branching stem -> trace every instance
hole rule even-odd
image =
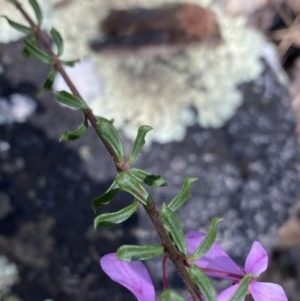
[[[184,257],[176,248],[167,234],[159,217],[159,213],[154,206],[149,208],[143,206],[156,230],[162,245],[169,258],[172,262],[180,275],[190,294],[194,301],[203,301],[195,284],[191,281],[184,263]],[[30,25],[36,38],[41,42],[46,51],[51,57],[55,63],[53,65],[63,78],[73,94],[84,101],[84,100],[64,69],[61,61],[54,53],[51,48],[51,46],[46,36],[41,29],[30,17],[23,8],[21,4],[17,1],[16,7],[21,13]],[[90,123],[103,143],[108,152],[112,158],[116,166],[117,172],[125,171],[128,168],[120,163],[115,153],[111,147],[102,136],[97,125],[97,120],[90,107],[85,114],[85,117]]]

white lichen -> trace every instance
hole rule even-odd
[[[108,57],[101,54],[92,53],[89,47],[89,42],[100,36],[99,25],[111,9],[121,9],[133,7],[153,8],[164,4],[173,3],[173,0],[138,0],[86,1],[74,0],[69,4],[57,10],[53,16],[53,25],[60,30],[65,40],[66,47],[64,57],[68,59],[88,57],[91,62],[95,64],[100,78],[84,65],[80,65],[74,72],[74,77],[83,82],[92,78],[91,83],[86,83],[79,88],[90,102],[95,113],[115,120],[115,125],[125,133],[131,140],[135,137],[138,126],[145,124],[151,125],[154,129],[147,138],[163,143],[184,138],[187,126],[197,123],[204,127],[219,127],[223,125],[233,116],[243,100],[242,94],[238,89],[239,84],[255,79],[262,72],[261,55],[261,47],[265,42],[259,33],[247,27],[244,17],[230,17],[218,6],[212,4],[213,0],[200,0],[188,1],[199,5],[208,6],[215,11],[223,40],[222,44],[212,49],[188,47],[180,53],[159,59],[134,55],[127,57]],[[177,2],[187,2],[181,0]]]
[[[0,298],[1,298],[10,291],[10,289],[18,280],[18,269],[16,265],[8,260],[5,256],[0,256]]]
[[[99,55],[96,61],[103,83],[104,90],[102,95],[91,104],[95,112],[115,120],[115,125],[122,130],[131,140],[135,137],[138,126],[145,124],[151,125],[155,129],[149,134],[148,139],[164,143],[174,140],[180,140],[184,138],[186,127],[197,122],[204,127],[220,127],[233,116],[243,100],[242,93],[238,89],[238,85],[256,78],[262,72],[262,65],[260,61],[261,52],[260,47],[264,42],[262,36],[245,25],[245,20],[241,17],[229,17],[217,7],[213,7],[217,16],[224,42],[215,49],[188,47],[181,53],[158,59],[141,57],[136,55],[125,59],[116,57],[109,58]],[[196,109],[197,115],[193,114],[192,107]],[[203,1],[198,0],[198,5]]]
[[[0,124],[3,124],[17,122],[23,122],[34,112],[36,108],[36,104],[34,100],[33,100],[28,96],[20,94],[15,93],[11,95],[10,95],[8,100],[4,98],[0,97]]]

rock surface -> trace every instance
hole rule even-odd
[[[4,68],[4,73],[0,78],[0,97],[8,98],[13,93],[27,94],[37,102],[37,110],[26,122],[0,125],[0,141],[10,144],[0,154],[0,192],[9,199],[11,211],[0,219],[0,252],[18,265],[20,282],[13,287],[13,292],[26,301],[38,301],[51,298],[56,301],[72,300],[77,301],[105,300],[108,295],[110,300],[135,300],[131,295],[119,286],[110,282],[101,271],[98,264],[100,256],[113,251],[121,244],[158,242],[155,233],[143,211],[126,223],[117,228],[103,229],[94,232],[92,228],[93,214],[89,202],[108,188],[115,173],[113,165],[104,149],[91,130],[80,140],[72,143],[60,143],[56,140],[63,131],[75,128],[81,120],[80,114],[57,105],[50,93],[38,99],[34,96],[47,74],[47,68],[32,60],[24,60],[20,56],[22,46],[19,42],[0,46],[0,63]],[[156,143],[145,149],[136,165],[157,174],[163,174],[169,183],[168,187],[153,191],[153,197],[158,207],[164,202],[170,201],[180,189],[185,175],[191,175],[200,178],[194,184],[189,202],[178,211],[185,230],[207,230],[212,216],[224,217],[218,238],[223,247],[242,265],[254,239],[259,240],[269,251],[275,245],[279,226],[287,219],[289,207],[298,199],[300,192],[299,174],[296,167],[299,162],[295,122],[288,94],[269,67],[265,66],[263,74],[254,81],[240,86],[245,100],[234,117],[221,129],[204,129],[198,126],[190,128],[184,141],[162,145]],[[105,210],[116,211],[129,202],[131,198],[122,194]],[[149,265],[157,287],[161,287],[159,276],[161,272],[158,261],[151,261]],[[125,149],[130,150],[130,143],[125,140]],[[180,282],[174,277],[174,284],[180,287]]]

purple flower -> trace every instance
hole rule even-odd
[[[156,301],[155,292],[153,284],[151,278],[147,269],[143,263],[139,261],[125,262],[122,261],[117,258],[115,253],[111,253],[101,257],[100,264],[104,272],[114,281],[124,286],[134,294],[138,301]]]
[[[252,296],[255,301],[286,301],[288,300],[282,287],[278,284],[270,283],[257,282],[255,278],[250,282],[248,293],[252,295]],[[259,242],[255,241],[252,245],[251,249],[247,257],[244,270],[246,274],[253,274],[257,277],[266,270],[268,263],[268,256],[266,251]],[[225,290],[218,295],[218,301],[227,301],[231,297],[238,287],[238,284],[236,284]]]
[[[207,253],[204,256],[192,263],[193,264],[199,267],[209,276],[218,278],[235,280],[240,279],[244,276],[244,272],[228,255],[217,243],[214,243]],[[191,254],[193,253],[203,240],[205,236],[205,234],[195,231],[189,231],[186,235],[186,240],[188,248],[188,253]]]
[[[217,301],[228,301],[238,287],[238,284],[245,274],[251,274],[256,276],[251,281],[249,287],[249,292],[253,297],[255,301],[287,301],[287,298],[281,286],[271,283],[262,283],[256,281],[256,277],[266,270],[268,262],[268,257],[266,252],[259,242],[254,242],[250,251],[247,257],[244,271],[239,267],[217,243],[214,243],[208,252],[202,257],[194,262],[188,264],[194,264],[198,266],[209,276],[234,280],[235,284],[222,292],[217,297]],[[134,294],[138,301],[156,301],[156,298],[153,283],[145,265],[141,261],[124,262],[118,259],[115,253],[104,255],[100,260],[100,264],[104,272],[114,281],[122,285],[128,289]],[[190,231],[186,234],[186,238],[188,249],[188,253],[192,254],[205,237],[205,234],[194,231]]]

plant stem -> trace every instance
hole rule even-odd
[[[147,208],[145,205],[144,208],[148,215],[157,232],[165,251],[176,268],[194,301],[203,301],[195,284],[191,280],[184,264],[184,257],[176,248],[167,234],[159,217],[159,213],[154,206]],[[33,30],[33,33],[42,44],[46,51],[53,59],[55,63],[53,65],[63,78],[73,94],[84,101],[84,100],[75,86],[63,68],[62,62],[60,60],[53,52],[50,44],[46,36],[38,25],[34,23],[34,22],[22,7],[22,6],[18,1],[15,5],[28,22]],[[111,147],[103,138],[97,126],[97,120],[90,107],[84,117],[89,121],[104,145],[114,162],[118,173],[119,172],[127,170],[127,166],[119,161],[115,153]]]

